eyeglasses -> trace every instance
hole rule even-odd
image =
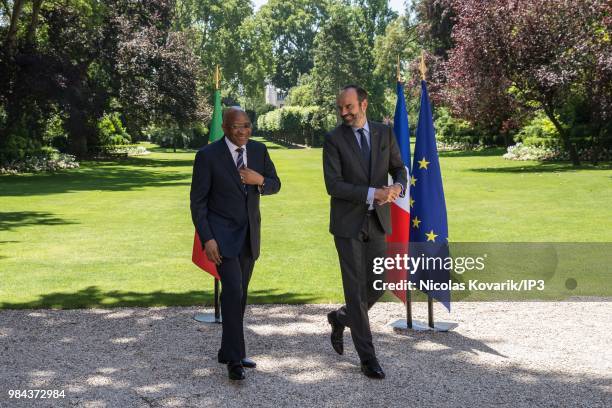
[[[251,129],[252,125],[251,123],[246,123],[241,125],[239,124],[235,124],[230,126],[231,129],[234,130],[240,130],[242,129],[246,130]]]

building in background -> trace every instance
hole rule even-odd
[[[265,90],[265,100],[266,104],[274,105],[275,107],[280,108],[285,105],[285,96],[280,92],[271,84],[267,84]]]

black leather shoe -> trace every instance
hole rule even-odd
[[[247,358],[245,358],[241,360],[242,366],[246,368],[256,368],[257,365],[256,362],[251,359]]]
[[[230,380],[242,380],[246,378],[245,371],[241,363],[239,362],[232,362],[227,364],[228,376]]]
[[[377,379],[385,379],[385,374],[380,365],[376,359],[373,359],[366,362],[361,362],[361,370],[367,377]]]
[[[331,337],[331,343],[333,348],[338,354],[343,355],[343,334],[345,326],[340,323],[337,319],[335,310],[327,314],[328,321],[331,326],[332,330]]]
[[[245,358],[241,360],[242,366],[246,368],[256,368],[256,362],[251,359],[247,358]],[[219,353],[218,355],[218,362],[221,364],[228,364],[228,361],[221,358]]]

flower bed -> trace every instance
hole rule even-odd
[[[552,147],[544,147],[528,146],[521,143],[516,143],[518,144],[508,147],[507,152],[503,156],[504,159],[511,160],[516,160],[523,161],[527,160],[550,161],[565,161],[569,160],[569,154],[561,149]],[[589,147],[590,148],[579,149],[578,152],[579,159],[582,161],[592,161],[594,156],[597,155],[597,161],[610,161],[612,158],[612,151],[609,149],[596,149]]]
[[[74,156],[67,154],[53,152],[55,153],[27,157],[22,160],[16,160],[6,163],[0,164],[0,174],[10,174],[28,173],[51,172],[66,169],[78,168],[79,164]]]

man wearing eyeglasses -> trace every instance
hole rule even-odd
[[[247,291],[254,265],[260,253],[260,225],[261,219],[259,207],[260,196],[278,193],[281,184],[265,145],[249,139],[251,135],[251,123],[247,114],[239,108],[233,107],[224,112],[223,121],[224,138],[206,146],[197,152],[194,164],[190,197],[192,220],[204,246],[205,253],[209,260],[215,263],[221,279],[222,338],[218,358],[219,363],[227,364],[229,379],[240,380],[245,378],[244,367],[253,368],[257,365],[246,356],[243,328],[243,321],[247,298]]]

